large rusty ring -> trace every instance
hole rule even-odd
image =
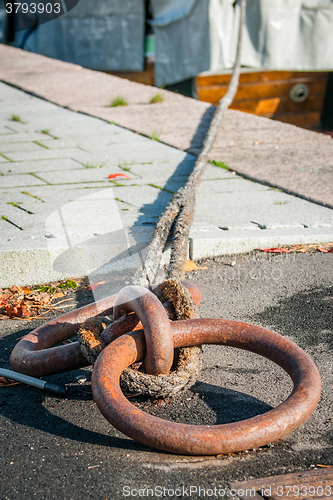
[[[28,375],[38,377],[50,375],[80,368],[90,364],[82,353],[78,342],[64,345],[58,345],[77,334],[82,323],[91,317],[112,315],[116,296],[115,294],[56,318],[30,332],[18,342],[11,353],[10,362],[13,370]],[[132,314],[118,319],[103,331],[100,337],[104,343],[108,344],[121,335],[133,330],[139,322],[138,316]],[[183,283],[189,291],[194,301],[198,306],[201,297],[199,289],[185,280]],[[170,302],[163,305],[167,310],[168,314],[172,317],[174,312]]]
[[[145,344],[143,331],[139,330],[122,336],[107,346],[98,358],[92,376],[92,387],[94,398],[101,412],[111,424],[126,435],[144,444],[167,452],[191,455],[214,455],[242,451],[259,447],[282,438],[305,422],[316,407],[320,396],[321,382],[319,372],[310,357],[295,344],[278,334],[257,326],[220,319],[194,319],[196,320],[178,321],[172,323],[174,347],[184,347],[203,344],[215,344],[232,346],[254,352],[263,356],[282,367],[292,377],[294,389],[286,401],[266,413],[243,421],[213,426],[196,426],[170,422],[147,414],[131,404],[122,393],[119,384],[120,375],[127,366],[145,358]]]
[[[131,312],[135,312],[142,324],[145,336],[147,349],[144,365],[145,371],[149,374],[156,375],[168,373],[172,367],[174,356],[174,349],[170,322],[164,307],[156,296],[145,288],[141,286],[127,286],[118,293],[115,300],[113,311],[113,315],[115,320],[121,316],[122,311]]]

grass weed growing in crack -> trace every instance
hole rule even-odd
[[[160,140],[160,133],[153,131],[151,137],[152,140],[159,142]]]
[[[24,123],[19,115],[11,115],[10,120],[16,122],[20,123]]]
[[[117,96],[111,101],[110,106],[110,107],[127,106],[128,104],[127,100],[123,97],[121,96]]]
[[[228,170],[229,171],[230,169],[227,163],[223,162],[224,161],[209,160],[209,163],[222,169]]]
[[[165,99],[163,95],[162,94],[158,92],[150,99],[149,103],[152,104],[159,103],[163,103]]]
[[[88,162],[84,164],[84,167],[87,169],[95,169],[102,168],[104,165],[104,163],[99,164],[95,164],[89,163]]]

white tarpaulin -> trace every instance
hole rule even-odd
[[[248,5],[243,57],[242,64],[253,67],[260,67],[276,69],[311,70],[318,70],[333,69],[333,0],[249,0]]]
[[[115,71],[120,70],[139,71],[144,68],[145,0],[80,0],[76,7],[62,17],[41,25],[31,32],[16,33],[16,45],[20,46],[24,39],[24,49],[94,69]],[[155,35],[156,84],[160,86],[177,82],[195,76],[199,73],[208,70],[215,72],[233,67],[236,51],[240,9],[238,0],[150,0],[153,13],[152,25]],[[254,68],[304,70],[333,70],[333,0],[248,0],[241,65]]]
[[[156,80],[158,85],[172,83],[194,76],[202,71],[209,70],[215,72],[233,67],[236,52],[240,10],[239,1],[230,0],[189,0],[151,0],[154,12],[153,24],[156,37]],[[241,62],[243,66],[257,68],[303,70],[333,70],[333,0],[248,0]],[[207,8],[209,15],[207,20]]]

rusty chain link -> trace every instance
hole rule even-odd
[[[108,325],[100,335],[105,347],[97,358],[92,375],[92,387],[94,398],[100,411],[111,424],[125,434],[145,444],[168,452],[195,455],[208,455],[240,451],[261,446],[285,436],[306,421],[319,401],[321,383],[318,371],[310,357],[295,344],[278,334],[257,326],[219,319],[207,319],[169,320],[163,306],[152,293],[142,287],[127,287],[118,294],[60,317],[35,330],[23,338],[14,349],[11,356],[11,364],[16,371],[35,376],[47,375],[86,366],[88,362],[81,352],[79,343],[56,345],[77,333],[81,323],[90,317],[91,325],[98,325],[106,321],[104,317],[114,314],[114,322]],[[144,361],[155,373],[166,371],[170,366],[171,354],[174,348],[185,348],[203,344],[215,344],[232,346],[259,354],[279,365],[289,374],[294,383],[294,389],[285,402],[264,414],[239,422],[213,426],[193,426],[166,421],[146,414],[130,403],[121,392],[119,381],[122,371],[135,362]],[[187,287],[196,301],[200,300],[200,293],[197,288],[186,283]],[[174,314],[170,304],[164,304],[169,316]],[[134,310],[134,314],[119,316],[123,310],[127,312]],[[155,348],[159,352],[164,352],[161,364]],[[159,336],[161,329],[164,330],[164,338]]]

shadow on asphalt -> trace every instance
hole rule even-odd
[[[254,417],[257,415],[262,414],[272,409],[272,406],[250,395],[241,392],[202,382],[197,382],[191,389],[191,391],[199,393],[199,397],[203,399],[207,406],[211,408],[216,414],[216,425],[240,421],[246,419]]]
[[[268,325],[280,333],[287,335],[291,333],[294,341],[302,348],[309,346],[315,347],[320,344],[324,344],[331,350],[333,350],[332,317],[333,295],[333,287],[320,288],[314,287],[312,289],[297,293],[291,297],[280,301],[276,306],[266,308],[263,312],[257,314],[251,317],[252,322]]]

